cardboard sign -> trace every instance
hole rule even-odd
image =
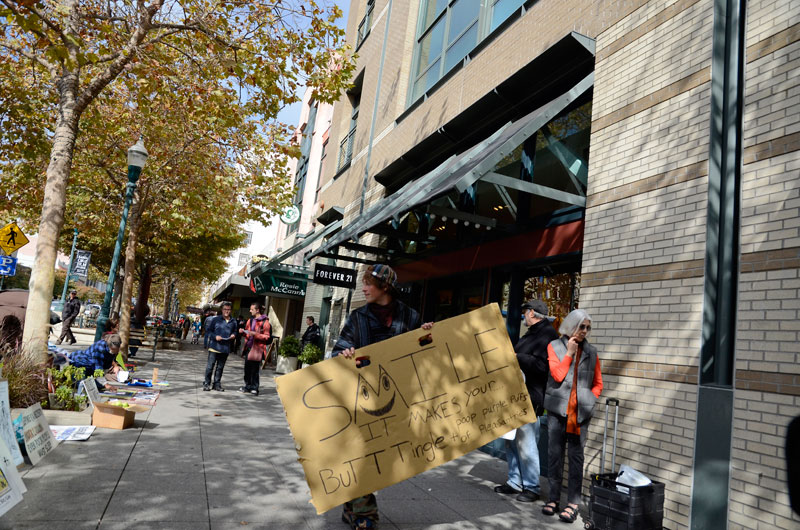
[[[32,464],[35,465],[51,451],[57,446],[58,442],[55,438],[44,415],[40,405],[38,403],[27,408],[22,411],[23,421],[23,435],[28,456]]]
[[[80,385],[82,386],[88,398],[89,402],[93,407],[95,403],[98,403],[102,401],[99,391],[95,382],[95,378],[90,377],[81,381]]]
[[[0,439],[0,466],[3,470],[6,478],[22,494],[26,493],[27,489],[14,461],[10,451],[3,440]]]
[[[24,459],[20,450],[16,437],[12,421],[10,405],[8,380],[0,380],[0,437],[10,452],[13,458],[14,465],[19,465],[24,463]]]
[[[24,485],[15,465],[9,459],[0,457],[0,518],[14,506],[22,500],[22,494],[26,491]],[[0,453],[7,455],[11,453],[4,446],[4,450],[0,449]],[[6,445],[0,439],[0,445]]]
[[[369,357],[369,365],[357,369],[354,360],[336,357],[278,378],[276,382],[317,512],[321,513],[344,502],[398,482],[459,457],[501,436],[508,431],[536,420],[527,391],[498,306],[493,304],[463,315],[436,323],[431,333],[432,342],[423,339],[429,332],[419,329],[355,351],[357,357]]]

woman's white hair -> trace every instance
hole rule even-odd
[[[570,337],[574,334],[580,324],[585,320],[593,321],[592,319],[586,311],[582,309],[575,309],[566,316],[559,327],[559,333]]]

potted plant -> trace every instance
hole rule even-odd
[[[289,373],[295,370],[297,366],[298,358],[301,349],[300,340],[291,335],[284,338],[281,342],[278,351],[278,359],[276,368],[276,372],[283,374]]]
[[[323,353],[321,349],[316,345],[312,343],[307,343],[303,349],[299,357],[299,360],[302,364],[302,368],[306,367],[321,361],[323,357]]]
[[[87,404],[87,397],[75,395],[77,383],[84,378],[85,372],[85,368],[79,368],[69,365],[62,369],[52,368],[48,368],[48,384],[54,391],[49,393],[47,405],[52,409],[57,409],[71,411],[80,411],[86,408]]]

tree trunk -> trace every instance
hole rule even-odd
[[[135,268],[136,247],[138,239],[138,233],[141,217],[141,213],[143,205],[141,201],[136,201],[129,228],[128,240],[125,255],[123,288],[122,286],[120,297],[121,301],[120,322],[119,330],[122,341],[120,350],[127,363],[129,350],[131,313],[130,309]]]
[[[64,223],[64,215],[66,203],[66,190],[69,180],[80,114],[76,109],[77,76],[70,73],[64,75],[57,83],[59,91],[59,110],[47,172],[42,210],[38,232],[35,261],[32,268],[23,334],[26,354],[39,363],[47,360],[47,345],[49,329],[50,303],[52,299],[54,280],[54,270],[58,250],[57,241]]]
[[[149,314],[148,309],[148,301],[153,278],[152,265],[148,264],[142,264],[140,272],[139,288],[135,312],[136,320],[140,325],[144,325],[146,319]]]
[[[123,284],[124,279],[122,274],[123,264],[120,263],[116,272],[113,296],[109,314],[110,317],[116,316],[121,317],[121,307]]]

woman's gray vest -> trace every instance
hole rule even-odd
[[[597,349],[584,340],[578,368],[577,409],[577,420],[579,424],[591,418],[593,413],[595,403],[597,399],[591,391],[594,378],[595,366],[597,359]],[[561,383],[557,383],[550,373],[548,376],[544,404],[545,409],[550,412],[566,418],[569,398],[572,389],[574,364],[572,364],[569,372]],[[567,352],[567,337],[563,336],[550,343],[558,359],[562,361]]]

